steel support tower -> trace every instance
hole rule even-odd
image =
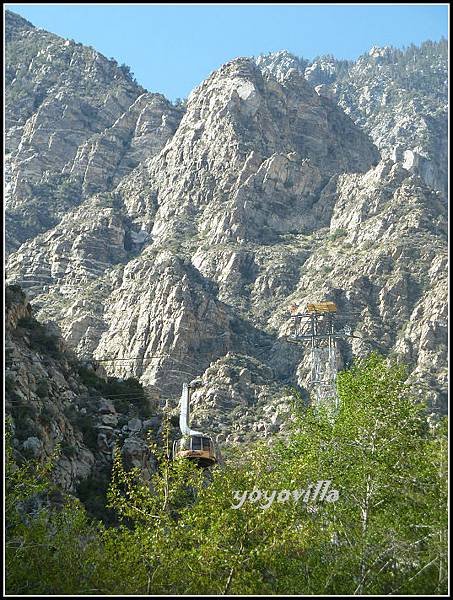
[[[305,312],[298,312],[296,305],[290,308],[291,316],[293,323],[293,333],[286,338],[291,342],[310,346],[311,364],[310,387],[317,405],[325,405],[338,409],[338,397],[336,387],[336,380],[338,369],[338,361],[337,340],[352,337],[350,327],[346,323],[346,315],[337,315],[337,308],[334,302],[325,302],[308,304]]]

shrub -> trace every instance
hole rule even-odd
[[[78,373],[83,383],[89,387],[94,388],[100,395],[111,400],[118,412],[127,413],[132,409],[135,414],[144,417],[151,416],[151,411],[147,397],[143,388],[139,381],[133,377],[123,380],[113,377],[109,377],[105,380],[98,376],[93,370],[83,366],[78,366]]]
[[[55,408],[52,404],[47,404],[42,408],[40,416],[40,419],[43,423],[50,424],[57,414],[57,410]]]
[[[36,387],[36,393],[40,398],[44,398],[48,397],[49,389],[49,385],[47,380],[44,379],[40,381]]]
[[[31,347],[39,351],[41,351],[55,358],[58,358],[62,356],[62,352],[60,346],[60,341],[59,337],[48,332],[45,326],[32,317],[24,317],[18,320],[18,327],[27,330],[29,337]]]
[[[77,486],[77,495],[84,505],[89,515],[101,520],[105,523],[109,524],[117,521],[114,511],[106,508],[106,499],[107,491],[110,481],[111,469],[108,468],[79,482]]]
[[[70,444],[65,440],[63,440],[61,444],[61,450],[64,455],[70,458],[71,457],[75,456],[77,452],[77,448],[74,444]]]
[[[341,238],[346,236],[347,234],[347,230],[343,228],[338,228],[328,236],[331,241],[334,241]]]
[[[326,273],[326,274],[331,272],[333,270],[333,266],[331,265],[323,265],[321,268],[321,272]]]
[[[101,390],[105,384],[105,381],[101,378],[92,370],[84,366],[79,366],[77,371],[83,383],[89,387],[92,387],[96,389]]]

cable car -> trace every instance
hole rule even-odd
[[[173,454],[174,458],[179,456],[196,461],[199,466],[204,467],[208,467],[214,465],[217,461],[217,455],[214,443],[210,437],[199,435],[191,435],[175,441],[173,445]]]
[[[184,382],[180,405],[180,428],[182,435],[182,439],[174,441],[172,452],[174,458],[181,457],[195,461],[197,465],[205,468],[213,465],[217,463],[219,459],[218,453],[212,438],[206,435],[201,432],[190,429],[189,424],[189,406],[190,402],[189,385]]]

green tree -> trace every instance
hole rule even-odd
[[[280,440],[270,447],[260,444],[248,447],[227,468],[214,468],[208,479],[201,477],[201,472],[183,461],[163,461],[150,486],[141,481],[138,470],[126,472],[117,455],[110,498],[111,504],[129,521],[122,531],[115,531],[109,542],[114,548],[125,547],[122,536],[135,548],[127,560],[135,562],[122,569],[119,584],[123,593],[302,594],[441,593],[446,591],[446,458],[445,425],[441,420],[435,428],[429,426],[424,405],[416,402],[402,366],[388,363],[381,357],[373,355],[340,374],[339,381],[340,408],[334,419],[328,410],[312,407],[304,408],[289,441]],[[338,492],[337,502],[321,502],[310,507],[304,502],[275,502],[265,510],[259,502],[246,502],[236,511],[232,506],[234,491],[306,489],[309,484],[329,480]],[[126,577],[129,571],[134,573],[133,585]]]
[[[91,588],[90,577],[99,552],[99,526],[89,523],[83,508],[77,499],[63,496],[59,490],[52,484],[50,477],[56,454],[43,464],[38,461],[30,460],[18,465],[15,460],[9,431],[6,439],[5,462],[5,528],[6,532],[5,557],[6,588],[7,594],[57,594],[88,593]]]
[[[158,468],[147,482],[138,469],[125,470],[119,450],[115,455],[107,503],[120,519],[119,525],[108,527],[89,521],[77,500],[66,501],[59,509],[29,501],[46,490],[46,468],[29,461],[21,467],[13,464],[11,445],[7,457],[7,588],[11,593],[188,594],[441,594],[447,591],[446,552],[447,489],[446,420],[429,421],[424,403],[416,402],[403,367],[373,354],[338,376],[340,404],[337,414],[311,406],[300,409],[291,436],[232,449],[228,464],[205,472],[183,459],[169,460],[169,423],[159,444],[149,442]],[[284,495],[328,480],[338,493],[334,501],[304,502]],[[275,494],[271,503],[257,491]]]
[[[445,424],[441,422],[436,429],[428,427],[425,405],[416,402],[410,387],[404,383],[407,376],[404,367],[395,363],[388,365],[383,357],[372,355],[339,375],[338,386],[341,408],[333,421],[328,413],[308,408],[299,421],[299,429],[289,445],[281,449],[283,470],[290,476],[332,480],[340,492],[337,503],[320,505],[316,521],[318,529],[306,558],[308,579],[306,593],[440,593],[446,590],[445,558],[446,498],[446,461]]]

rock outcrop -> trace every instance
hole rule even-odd
[[[108,480],[115,446],[119,447],[126,460],[133,466],[139,466],[148,478],[155,468],[155,460],[146,445],[146,436],[149,431],[157,437],[161,426],[161,413],[151,392],[146,390],[135,380],[121,381],[108,378],[101,367],[79,361],[70,351],[61,337],[35,319],[25,294],[17,285],[6,288],[5,385],[5,410],[10,419],[15,458],[19,462],[25,458],[47,459],[60,447],[52,474],[55,482],[63,489],[74,493],[85,487],[90,480]],[[90,492],[97,496],[100,492],[99,485]]]
[[[174,411],[183,382],[200,376],[203,385],[194,394],[194,420],[223,445],[266,436],[286,426],[291,405],[289,387],[298,387],[307,399],[308,353],[288,343],[290,304],[323,299],[336,300],[340,311],[354,313],[355,341],[340,348],[342,364],[373,349],[402,357],[410,366],[412,380],[425,388],[434,410],[446,409],[446,204],[439,173],[446,168],[441,150],[437,155],[439,170],[432,180],[426,177],[402,128],[390,132],[389,123],[406,118],[400,102],[387,102],[384,116],[370,104],[358,102],[366,78],[375,83],[378,64],[390,83],[401,56],[375,52],[362,59],[363,79],[357,65],[326,59],[311,63],[291,61],[282,53],[270,61],[238,58],[222,66],[192,92],[184,108],[171,105],[161,96],[139,89],[122,68],[111,65],[110,82],[124,100],[109,117],[97,119],[54,166],[79,188],[78,202],[65,206],[53,222],[17,237],[7,264],[8,280],[25,288],[40,319],[57,328],[79,358],[99,360],[108,375],[140,378],[163,408],[167,400]],[[27,186],[43,180],[53,157],[44,150],[30,173],[21,165],[22,137],[39,118],[24,107],[14,109],[24,128],[16,130],[17,148],[9,156]],[[19,21],[9,39],[40,39],[49,35]],[[427,91],[422,113],[433,109],[433,119],[441,126],[442,102]],[[118,428],[115,414],[105,413],[102,443],[109,444],[108,428]],[[403,158],[391,157],[392,135],[404,145]],[[394,80],[395,95],[405,102],[401,80]],[[91,51],[93,70],[107,60]],[[66,42],[58,37],[51,46],[66,52]],[[346,115],[346,87],[355,89]],[[23,207],[36,206],[30,196],[23,196]],[[49,116],[48,136],[57,126]],[[135,421],[130,432],[143,431]],[[130,442],[131,451],[142,443]],[[89,51],[80,46],[77,56]],[[50,198],[59,197],[52,187]]]
[[[310,62],[286,52],[279,52],[261,56],[256,59],[260,68],[281,78],[291,69],[295,69],[304,75],[320,95],[333,99],[353,120],[361,128],[369,134],[383,156],[397,162],[412,172],[420,175],[428,186],[440,191],[446,196],[448,185],[447,158],[448,154],[447,118],[448,112],[448,82],[447,41],[443,39],[438,42],[425,42],[419,47],[412,45],[403,50],[387,47],[374,47],[355,61],[340,61],[331,56],[319,57]]]
[[[7,250],[18,248],[20,244],[57,224],[63,215],[90,194],[110,190],[122,176],[129,172],[142,160],[158,152],[174,132],[181,117],[181,109],[175,107],[160,94],[149,94],[135,82],[126,67],[104,57],[93,49],[36,28],[19,16],[7,11],[6,16],[7,39],[6,44],[6,196]]]

